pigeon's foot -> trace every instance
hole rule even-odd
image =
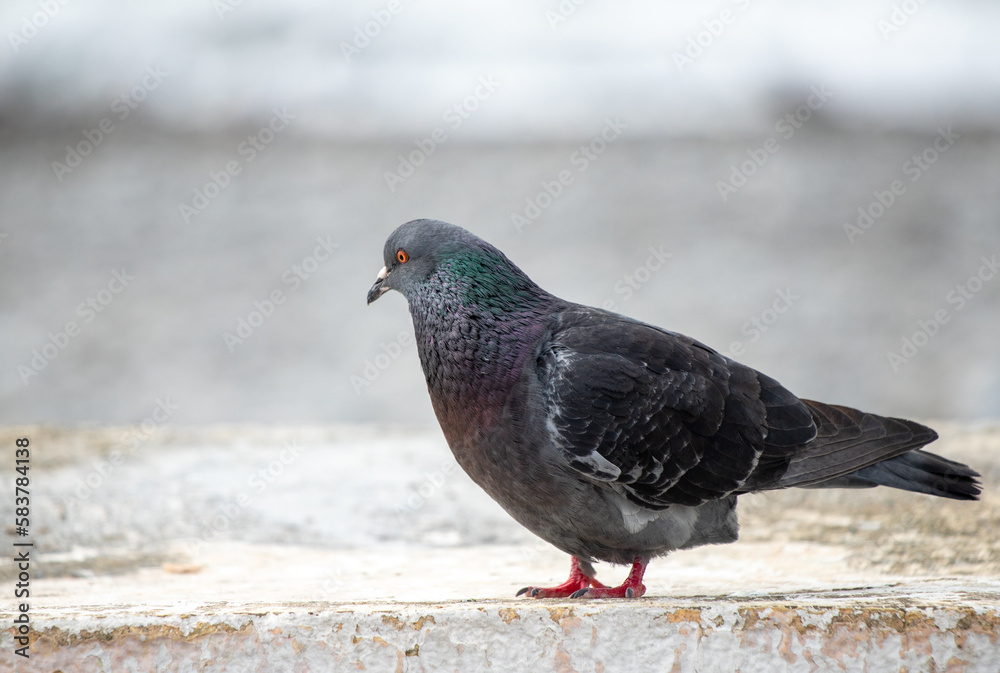
[[[583,572],[579,560],[575,556],[571,558],[571,572],[568,580],[562,584],[555,587],[544,588],[532,587],[526,587],[517,592],[516,596],[527,595],[533,598],[563,598],[573,596],[592,587],[602,590],[608,590],[605,586]]]
[[[642,581],[647,563],[636,556],[629,574],[623,584],[617,587],[611,587],[595,586],[591,588],[584,587],[571,594],[569,598],[639,598],[645,594],[646,588]]]

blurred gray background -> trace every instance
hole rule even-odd
[[[396,293],[367,308],[364,295],[382,264],[382,244],[391,229],[410,218],[431,217],[459,223],[497,245],[543,287],[568,299],[601,306],[683,332],[772,375],[800,395],[896,415],[955,419],[996,418],[1000,409],[1000,271],[993,270],[1000,246],[1000,6],[990,2],[629,2],[400,0],[358,3],[198,1],[6,1],[0,11],[0,364],[0,422],[433,422],[404,300]]]

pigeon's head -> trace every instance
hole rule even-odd
[[[500,252],[481,239],[462,228],[442,221],[422,219],[408,222],[400,226],[388,237],[383,250],[384,265],[366,296],[369,305],[390,289],[397,290],[409,299],[431,278],[441,264],[459,257],[480,257],[511,269],[516,269]]]

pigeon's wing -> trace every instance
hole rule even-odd
[[[631,501],[659,510],[673,504],[693,505],[777,482],[787,469],[795,449],[815,438],[818,429],[807,406],[773,379],[721,355],[694,340],[610,313],[582,307],[561,312],[554,320],[549,338],[544,342],[536,361],[549,433],[568,465],[590,479],[615,484]]]

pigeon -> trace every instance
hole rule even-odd
[[[459,466],[521,525],[572,557],[568,581],[554,587],[526,587],[516,594],[537,598],[639,598],[646,592],[643,575],[650,560],[676,550],[737,540],[737,499],[744,494],[786,488],[863,488],[883,486],[959,500],[977,500],[980,493],[979,474],[967,466],[920,449],[937,438],[935,431],[918,423],[799,398],[770,377],[725,356],[692,338],[608,311],[562,300],[539,287],[498,249],[463,228],[445,222],[422,219],[401,224],[384,243],[384,265],[366,296],[369,305],[391,289],[402,293],[408,302],[421,364],[436,417]],[[595,578],[594,561],[632,566],[621,586],[606,586]]]

